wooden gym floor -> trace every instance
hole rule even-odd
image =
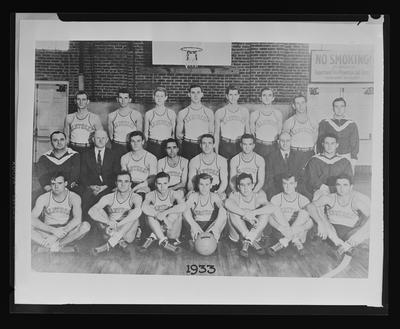
[[[88,254],[89,249],[103,243],[97,232],[93,229],[85,238],[78,242],[81,252],[72,254],[38,253],[32,252],[31,264],[34,271],[41,272],[82,273],[131,274],[182,275],[191,275],[187,270],[187,265],[214,265],[216,270],[214,274],[196,274],[200,275],[237,276],[295,277],[320,277],[334,269],[339,265],[340,261],[335,255],[333,246],[328,242],[318,238],[312,241],[307,240],[305,244],[306,256],[300,256],[291,245],[278,253],[275,257],[266,256],[260,256],[250,252],[249,258],[245,259],[240,256],[238,247],[225,238],[221,240],[215,253],[209,256],[202,256],[184,249],[180,255],[172,255],[161,249],[155,243],[145,256],[136,251],[136,244],[130,244],[124,252],[116,248],[107,253],[102,254],[95,257]],[[368,278],[369,246],[367,242],[356,248],[349,265],[334,277],[349,278]],[[369,174],[357,174],[354,189],[370,196],[370,186],[371,178]]]

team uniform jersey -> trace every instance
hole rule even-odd
[[[198,175],[202,173],[206,173],[212,176],[213,180],[212,181],[212,187],[218,187],[221,181],[220,178],[220,164],[224,158],[216,153],[212,162],[211,163],[207,163],[204,159],[204,155],[202,152],[190,161],[196,161],[197,158],[199,163],[199,167],[196,170],[196,174]]]
[[[256,185],[258,177],[258,173],[260,165],[258,165],[264,161],[265,161],[262,157],[255,153],[253,153],[253,157],[249,160],[244,160],[243,156],[242,152],[238,154],[230,161],[236,161],[237,163],[236,171],[238,176],[242,173],[246,173],[252,175],[253,181]]]
[[[216,111],[216,115],[222,112],[224,113],[220,124],[220,133],[221,137],[227,138],[231,140],[238,140],[245,132],[246,123],[248,116],[248,111],[246,108],[240,107],[234,112],[230,111],[227,107],[224,107]]]
[[[140,183],[146,180],[150,173],[150,169],[149,160],[151,157],[156,164],[156,160],[157,161],[155,156],[149,152],[145,151],[143,155],[140,159],[136,160],[133,157],[132,151],[126,154],[121,157],[121,169],[129,171],[131,175],[133,183]]]
[[[44,219],[44,223],[51,226],[62,226],[66,225],[70,218],[70,214],[72,209],[71,199],[70,201],[71,195],[75,193],[67,190],[67,194],[63,201],[59,202],[55,200],[52,191],[47,192],[44,196],[48,197],[48,202],[43,211]]]
[[[173,207],[174,206],[174,202],[176,198],[173,191],[169,190],[167,195],[163,200],[161,197],[160,193],[155,190],[150,192],[149,193],[147,197],[148,198],[149,198],[154,207],[154,209],[158,212],[162,212]]]
[[[85,144],[89,143],[89,139],[91,134],[95,131],[95,127],[93,123],[93,116],[97,116],[94,114],[89,112],[84,118],[80,119],[78,118],[77,113],[74,113],[70,125],[70,142],[80,144]],[[92,116],[92,120],[91,119]]]
[[[268,114],[266,114],[261,111],[257,111],[252,115],[256,115],[257,117],[255,121],[255,134],[256,138],[262,141],[269,142],[274,142],[280,132],[279,130],[279,126],[281,123],[279,118],[276,114],[274,109]]]
[[[342,206],[338,201],[337,194],[333,193],[329,195],[329,199],[331,200],[331,204],[328,205],[327,215],[329,220],[332,224],[345,226],[350,227],[354,227],[360,218],[359,212],[353,208],[352,204],[355,197],[359,197],[364,198],[362,194],[354,190],[350,199],[348,203]]]
[[[307,120],[303,123],[296,119],[296,115],[294,115],[288,119],[285,124],[289,127],[288,131],[292,137],[291,146],[301,148],[313,148],[315,143],[314,142],[314,136],[317,131],[316,124],[315,126],[308,116]]]
[[[185,138],[193,140],[197,140],[202,134],[210,133],[209,128],[209,123],[214,121],[214,115],[212,111],[208,109],[203,106],[197,110],[192,109],[190,106],[182,110],[186,112],[183,119],[184,125],[184,134]]]
[[[149,124],[148,137],[158,141],[162,141],[171,137],[172,137],[175,126],[176,118],[175,112],[173,110],[165,108],[164,114],[158,114],[154,108],[150,110],[146,114],[149,118]]]
[[[179,160],[176,166],[171,166],[168,162],[168,157],[165,157],[159,160],[158,161],[158,172],[165,172],[169,174],[170,178],[169,186],[173,186],[180,183],[182,180],[182,176],[184,172],[184,169],[188,167],[188,160],[180,156],[178,156]]]
[[[111,220],[113,220],[118,222],[122,220],[128,213],[132,208],[133,203],[132,200],[132,194],[133,194],[132,190],[131,190],[127,198],[121,202],[118,200],[117,195],[117,191],[113,193],[113,200],[112,204],[107,207],[110,221]]]
[[[201,204],[200,196],[197,192],[197,197],[194,203],[194,207],[192,208],[192,212],[194,220],[198,222],[205,222],[210,221],[214,211],[215,207],[211,200],[211,192],[205,204]]]
[[[252,195],[250,201],[246,201],[243,197],[240,192],[232,192],[231,196],[229,197],[236,201],[237,205],[238,203],[239,208],[245,211],[251,211],[256,209],[257,207],[257,202],[256,204],[258,193],[256,193],[252,192]]]
[[[113,141],[121,143],[127,143],[127,135],[131,132],[138,130],[138,118],[141,114],[137,111],[133,109],[125,115],[121,115],[119,110],[115,111],[116,113],[114,119],[112,120],[113,130],[113,138],[112,136]]]
[[[291,222],[296,219],[298,214],[299,210],[304,208],[308,203],[309,205],[309,200],[304,196],[296,192],[296,197],[291,201],[286,198],[284,193],[283,192],[276,195],[271,198],[271,203],[281,208],[283,214],[288,221]]]

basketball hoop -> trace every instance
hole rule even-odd
[[[191,67],[197,67],[198,61],[198,57],[197,53],[202,51],[203,49],[199,47],[183,47],[179,49],[183,52],[184,58],[183,57],[184,64],[186,68],[187,69]]]

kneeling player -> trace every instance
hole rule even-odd
[[[170,177],[166,172],[161,172],[156,175],[155,182],[156,190],[152,191],[147,194],[142,207],[143,212],[147,217],[147,223],[150,227],[153,233],[146,239],[145,243],[141,246],[140,251],[143,252],[147,251],[152,242],[158,239],[160,244],[164,249],[173,253],[178,253],[182,250],[176,245],[180,243],[179,238],[181,232],[182,220],[182,214],[184,211],[186,206],[182,191],[175,191],[168,187],[169,185]],[[168,239],[174,240],[174,243],[170,243]]]
[[[352,178],[348,175],[343,174],[336,177],[336,192],[323,196],[309,204],[307,208],[311,216],[318,225],[318,235],[324,239],[328,238],[338,247],[337,251],[340,256],[344,253],[351,254],[353,248],[369,238],[370,199],[366,196],[358,192],[353,190]]]
[[[214,238],[218,241],[222,231],[225,226],[227,218],[226,217],[226,212],[223,206],[223,203],[218,195],[210,191],[212,184],[212,176],[206,173],[202,173],[197,176],[198,192],[193,192],[190,194],[186,203],[186,209],[184,213],[184,218],[190,227],[191,240],[188,241],[192,249],[196,240],[200,234],[205,232],[213,234]]]
[[[297,249],[300,254],[304,256],[304,250],[303,243],[305,242],[308,230],[312,229],[313,222],[305,208],[309,203],[309,200],[304,196],[300,194],[296,191],[297,185],[297,180],[294,174],[288,173],[282,177],[282,182],[283,192],[276,195],[271,198],[271,203],[281,208],[282,212],[287,220],[292,229],[293,235],[291,241]],[[285,247],[280,242],[269,249],[270,254],[274,255],[274,252]]]
[[[138,194],[134,193],[131,187],[132,182],[130,174],[126,171],[120,171],[116,177],[116,191],[102,197],[88,212],[89,216],[95,221],[99,222],[101,228],[105,230],[108,241],[104,244],[92,250],[92,254],[96,255],[102,252],[107,251],[114,247],[118,244],[120,247],[125,248],[127,244],[133,242],[139,222],[138,219],[142,212],[141,209],[142,199]]]
[[[73,242],[80,239],[87,234],[90,229],[90,224],[87,222],[82,222],[81,217],[82,213],[81,206],[81,198],[76,193],[69,191],[66,187],[68,183],[63,173],[57,171],[50,179],[50,183],[51,190],[39,196],[32,211],[32,224],[31,237],[32,241],[49,251],[54,252],[66,252],[75,251],[75,248],[66,246]]]

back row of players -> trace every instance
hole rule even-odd
[[[87,109],[89,101],[86,92],[78,92],[76,98],[79,111],[66,117],[65,132],[54,132],[51,137],[53,149],[39,159],[38,168],[41,185],[48,192],[38,198],[33,211],[34,225],[33,240],[55,252],[71,242],[71,231],[80,238],[89,229],[87,221],[77,225],[70,219],[64,231],[67,208],[71,211],[74,199],[82,198],[82,211],[96,222],[101,222],[109,237],[107,243],[94,250],[99,253],[117,245],[125,246],[135,237],[139,222],[142,229],[150,228],[151,233],[142,246],[143,251],[157,238],[164,248],[173,252],[179,252],[182,216],[189,225],[190,241],[194,241],[200,232],[211,231],[217,241],[227,221],[231,241],[242,241],[241,255],[247,255],[250,245],[260,254],[265,250],[258,244],[268,222],[282,235],[277,244],[269,248],[270,253],[285,247],[292,241],[298,250],[302,250],[306,232],[311,228],[313,223],[308,214],[318,223],[318,233],[325,238],[329,236],[342,252],[361,242],[367,235],[366,220],[369,216],[369,202],[366,197],[352,191],[353,164],[358,152],[358,136],[356,123],[344,118],[345,100],[340,98],[333,101],[334,118],[322,121],[319,127],[308,117],[305,96],[296,96],[293,103],[297,112],[283,124],[281,112],[273,108],[273,91],[267,88],[261,91],[262,109],[254,111],[250,116],[248,110],[238,105],[239,91],[235,86],[228,86],[226,93],[228,105],[214,112],[201,104],[202,92],[200,85],[192,85],[189,89],[190,105],[178,113],[177,120],[173,111],[164,107],[167,96],[165,88],[157,88],[154,93],[156,107],[146,113],[144,134],[140,131],[143,125],[140,113],[129,107],[130,97],[126,89],[118,92],[119,109],[109,114],[108,127],[113,152],[104,147],[109,139],[98,117]],[[360,233],[349,235],[348,229],[345,233],[347,239],[338,238],[332,224],[337,216],[336,222]],[[321,210],[318,202],[331,205],[329,221]],[[317,138],[322,151],[314,156],[314,149]],[[66,187],[59,197],[54,185]],[[74,158],[73,170],[65,164]],[[338,184],[346,186],[345,193],[341,194]],[[65,173],[55,177],[54,172],[59,169]],[[164,152],[168,154],[157,161],[157,157]],[[143,222],[142,210],[148,218]],[[60,205],[60,200],[67,205],[65,209]],[[226,191],[232,191],[226,200]],[[230,215],[228,222],[225,207]],[[122,170],[115,179],[115,172]],[[94,146],[90,144],[91,134]],[[67,138],[70,148],[66,148]],[[308,202],[312,198],[316,204]]]

